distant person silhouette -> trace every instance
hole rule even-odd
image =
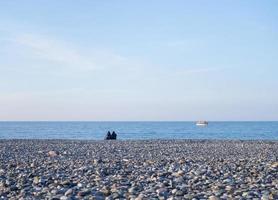
[[[106,135],[105,140],[109,140],[113,137],[112,136],[110,132],[109,130]]]
[[[117,133],[116,135],[115,131],[113,131],[111,137],[111,139],[116,140],[117,138]]]

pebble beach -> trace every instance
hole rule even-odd
[[[278,199],[278,141],[200,140],[146,140],[106,141],[54,140],[0,140],[0,199],[50,199],[54,200],[81,199],[96,199],[101,200],[108,199],[132,199],[136,200],[149,199],[207,199],[211,200],[226,199]]]

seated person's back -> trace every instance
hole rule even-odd
[[[109,140],[112,139],[112,136],[109,130],[106,135],[105,140]]]
[[[115,131],[113,131],[111,137],[111,139],[116,140],[117,138],[117,133],[116,135]]]

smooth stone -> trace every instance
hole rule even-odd
[[[269,195],[263,195],[261,198],[261,200],[269,200]]]
[[[35,184],[38,184],[40,179],[38,178],[40,177],[35,176],[33,180],[34,185]]]
[[[187,195],[184,195],[184,199],[189,200],[193,199],[193,195],[189,194],[185,194]]]
[[[70,199],[66,196],[62,196],[61,198],[60,196],[60,200],[66,200]]]
[[[90,190],[85,190],[78,192],[78,196],[79,196],[83,197],[88,195],[92,192]]]
[[[66,185],[71,185],[70,181],[68,180],[66,180],[60,183],[65,186]]]
[[[225,189],[227,191],[229,191],[233,190],[233,187],[231,186],[226,186]]]
[[[51,150],[53,151],[49,151],[48,154],[49,157],[54,157],[58,156],[58,152]]]
[[[174,189],[170,192],[173,194],[175,194],[177,191],[177,189]]]
[[[166,188],[159,188],[161,189],[157,189],[156,191],[158,195],[158,196],[167,197],[168,196],[168,192]]]
[[[208,200],[219,200],[219,198],[215,196],[209,196]]]
[[[73,190],[72,189],[68,189],[65,193],[64,195],[67,196],[71,195],[73,192]]]
[[[184,194],[184,192],[180,190],[176,190],[178,191],[174,194],[177,196],[183,196]]]
[[[128,192],[132,194],[137,194],[138,192],[136,187],[132,187],[128,189]]]

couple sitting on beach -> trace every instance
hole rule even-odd
[[[114,130],[111,135],[110,131],[108,131],[106,136],[105,139],[106,140],[116,140],[117,139],[117,135]]]

